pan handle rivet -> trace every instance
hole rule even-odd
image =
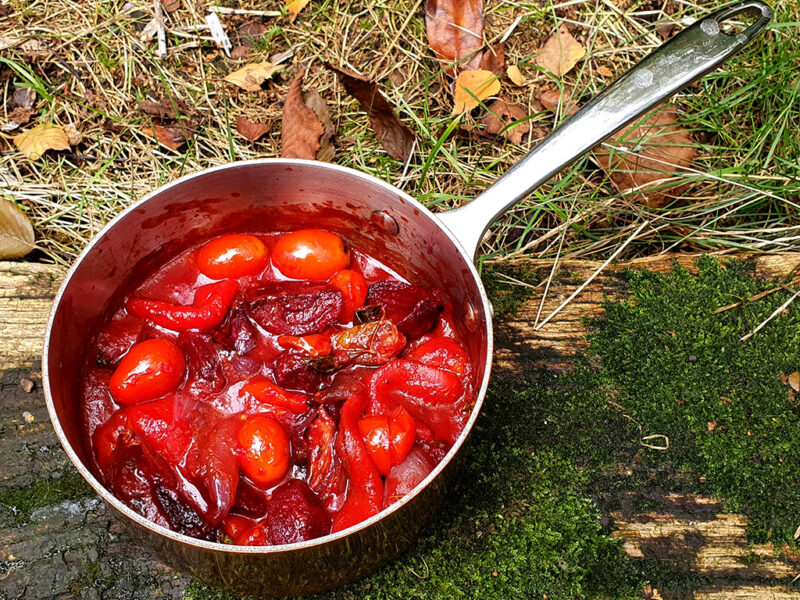
[[[372,211],[371,222],[379,228],[383,232],[390,235],[397,235],[400,229],[396,220],[386,212],[381,210]]]

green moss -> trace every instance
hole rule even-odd
[[[496,318],[501,318],[507,315],[515,315],[517,311],[533,294],[535,285],[539,283],[541,278],[537,273],[523,267],[514,265],[483,265],[481,271],[481,277],[488,296],[493,306]]]
[[[69,473],[59,478],[40,480],[27,487],[10,487],[0,491],[0,519],[4,524],[17,525],[27,522],[34,511],[40,508],[69,500],[75,500],[93,495],[93,491],[78,473],[70,470]]]

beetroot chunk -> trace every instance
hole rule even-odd
[[[272,365],[273,373],[277,385],[286,390],[313,393],[319,389],[322,381],[321,375],[309,365],[308,361],[301,356],[292,351],[284,351],[277,356]]]
[[[214,330],[212,334],[214,338],[221,346],[227,350],[234,350],[238,356],[242,356],[246,355],[256,347],[257,341],[257,329],[248,316],[244,304],[235,304],[226,323],[222,326]]]
[[[319,537],[328,534],[331,528],[331,521],[315,494],[303,480],[291,479],[277,488],[273,493],[268,507],[267,516],[268,535],[271,543],[276,545],[300,542]]]
[[[413,339],[420,337],[432,329],[443,307],[429,290],[403,282],[390,280],[385,280],[373,284],[368,291],[364,306],[372,308],[382,307],[385,317],[395,323],[398,329],[407,337]]]
[[[277,335],[301,336],[322,331],[326,327],[338,321],[343,307],[343,293],[332,285],[303,282],[283,282],[268,285],[255,292],[255,298],[250,302],[249,312],[253,319],[268,332]]]
[[[188,386],[193,391],[219,392],[225,387],[226,381],[216,348],[210,335],[191,330],[181,332],[178,338],[178,345],[184,354],[189,374],[188,379]]]

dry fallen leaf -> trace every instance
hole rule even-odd
[[[287,10],[291,16],[293,20],[311,0],[286,0]]]
[[[528,122],[518,122],[529,116],[523,108],[515,104],[504,99],[497,99],[488,106],[488,113],[483,117],[482,121],[485,133],[493,135],[500,134],[513,143],[518,144],[522,143],[524,137],[528,132]]]
[[[158,102],[147,99],[141,102],[138,107],[140,111],[146,114],[164,119],[174,119],[176,115],[171,101],[167,98],[161,98]]]
[[[607,67],[603,65],[600,65],[596,70],[599,75],[605,78],[608,78],[613,77],[613,72]]]
[[[335,155],[335,147],[332,141],[336,129],[331,117],[329,109],[324,99],[315,91],[311,91],[303,94],[305,104],[314,111],[318,119],[323,126],[323,133],[319,138],[320,147],[316,154],[316,159],[320,161],[331,162]]]
[[[458,62],[455,69],[475,69],[480,65],[481,59],[480,49],[483,45],[483,0],[427,0],[426,9],[426,26],[429,45],[439,59],[448,63]],[[458,61],[472,54],[470,58],[463,62]]]
[[[336,73],[349,95],[357,100],[370,119],[370,123],[379,141],[388,154],[397,160],[404,162],[408,160],[412,152],[416,138],[412,130],[398,118],[386,97],[379,91],[377,83],[349,70],[331,65],[326,62],[326,67]]]
[[[150,127],[145,127],[144,132],[157,140],[161,144],[175,151],[179,150],[187,141],[187,135],[190,140],[191,138],[190,132],[184,130],[177,124],[165,126],[153,123]]]
[[[455,83],[455,100],[453,114],[458,114],[470,111],[479,105],[480,101],[497,94],[501,88],[500,81],[492,72],[483,70],[472,70],[470,71],[462,71],[458,76]]]
[[[237,86],[247,91],[254,92],[261,90],[261,85],[283,66],[275,65],[267,61],[262,62],[251,63],[227,75],[224,80]]]
[[[565,25],[562,24],[557,32],[549,37],[535,59],[535,64],[549,70],[557,77],[561,77],[572,69],[586,54],[586,49],[570,34]]]
[[[301,70],[289,86],[283,109],[282,130],[281,134],[282,146],[282,157],[314,160],[320,147],[320,137],[324,134],[324,129],[313,110],[306,105],[302,96],[302,83],[305,72]]]
[[[545,90],[537,97],[543,107],[553,112],[559,111],[571,115],[575,114],[579,109],[577,103],[570,99],[568,90],[561,91],[557,90]]]
[[[248,48],[252,48],[255,42],[261,39],[262,37],[268,30],[267,26],[258,19],[254,19],[243,24],[237,29],[233,38],[235,42]]]
[[[181,6],[181,0],[161,0],[161,4],[163,9],[168,13],[172,13],[178,10]]]
[[[77,130],[75,126],[71,124],[64,125],[64,132],[67,136],[68,144],[71,146],[76,146],[82,143],[83,137],[81,133]]]
[[[638,190],[637,198],[651,208],[662,207],[685,189],[685,185],[668,182],[677,172],[690,166],[696,156],[696,149],[687,131],[676,124],[677,112],[675,106],[670,104],[655,111],[648,119],[632,129],[615,133],[608,141],[615,146],[632,150],[627,152],[619,151],[610,152],[604,149],[596,151],[596,159],[622,193],[631,189]]]
[[[490,47],[488,51],[484,52],[483,56],[480,62],[479,68],[481,69],[490,71],[496,75],[502,74],[505,69],[505,50],[503,42]]]
[[[9,259],[22,257],[31,251],[34,246],[34,233],[30,221],[23,211],[8,199],[0,197],[0,259]]]
[[[270,126],[265,124],[251,121],[242,115],[240,115],[237,120],[236,126],[237,132],[247,139],[251,142],[254,142],[270,131]]]
[[[69,142],[66,134],[60,126],[44,123],[19,134],[13,138],[13,142],[18,149],[24,156],[30,160],[37,160],[48,150],[70,150]]]
[[[526,81],[524,76],[520,70],[518,65],[510,65],[507,70],[507,74],[510,80],[517,86],[522,87],[526,85]]]
[[[788,376],[787,381],[790,387],[796,392],[800,392],[800,372],[795,371]]]
[[[19,107],[28,110],[32,108],[37,97],[36,92],[30,88],[16,88],[12,98],[12,107]]]
[[[7,132],[13,131],[19,128],[19,127],[28,123],[32,114],[31,111],[20,107],[13,109],[9,115],[9,121],[0,127],[0,131]]]

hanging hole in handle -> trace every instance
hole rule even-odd
[[[701,26],[705,32],[714,35],[721,32],[734,37],[742,35],[754,34],[762,29],[771,18],[773,13],[769,6],[762,2],[756,0],[738,4],[723,10],[702,22]]]

